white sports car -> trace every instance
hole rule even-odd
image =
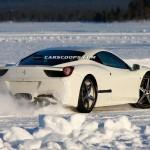
[[[0,82],[1,92],[3,93],[6,91],[13,96],[17,98],[24,98],[29,100],[35,103],[45,104],[54,103],[58,101],[62,103],[65,106],[71,106],[76,107],[79,112],[90,113],[94,107],[114,105],[118,105],[128,103],[135,104],[135,106],[142,108],[150,108],[150,69],[139,65],[135,64],[131,67],[121,59],[117,56],[108,51],[102,50],[70,49],[60,48],[54,49],[47,49],[36,52],[29,56],[22,59],[18,64],[14,65],[8,65],[0,67]]]

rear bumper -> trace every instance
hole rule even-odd
[[[1,80],[0,83],[0,93],[5,94],[3,93],[9,94],[14,96],[21,93],[30,94],[32,98],[31,97],[31,101],[33,101],[38,97],[41,95],[51,95],[58,101],[64,105],[71,106],[77,106],[78,97],[79,96],[74,94],[79,92],[76,92],[74,86],[72,89],[71,81],[70,77],[68,78],[56,78],[44,79],[41,81],[5,81]]]

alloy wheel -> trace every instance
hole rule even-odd
[[[78,107],[77,107],[79,112],[86,113],[87,113],[91,112],[95,105],[97,98],[97,87],[94,81],[88,76],[83,80],[80,90],[79,99],[78,103]]]
[[[149,108],[150,106],[150,77],[144,77],[144,78],[141,85],[140,90],[140,99],[139,97],[138,105],[139,105],[144,108]]]

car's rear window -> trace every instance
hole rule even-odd
[[[65,63],[75,61],[77,60],[84,55],[84,52],[71,50],[42,50],[44,51],[40,51],[33,54],[25,58],[20,61],[19,65],[47,65],[52,66]]]

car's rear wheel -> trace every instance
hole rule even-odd
[[[137,104],[136,103],[137,107],[145,109],[143,108],[150,108],[150,73],[147,73],[144,77],[141,84],[140,89],[140,97]]]
[[[94,77],[93,77],[89,75],[85,77],[82,83],[80,90],[78,102],[77,110],[82,113],[88,113],[92,111],[95,105],[97,98],[97,85],[95,80]]]

